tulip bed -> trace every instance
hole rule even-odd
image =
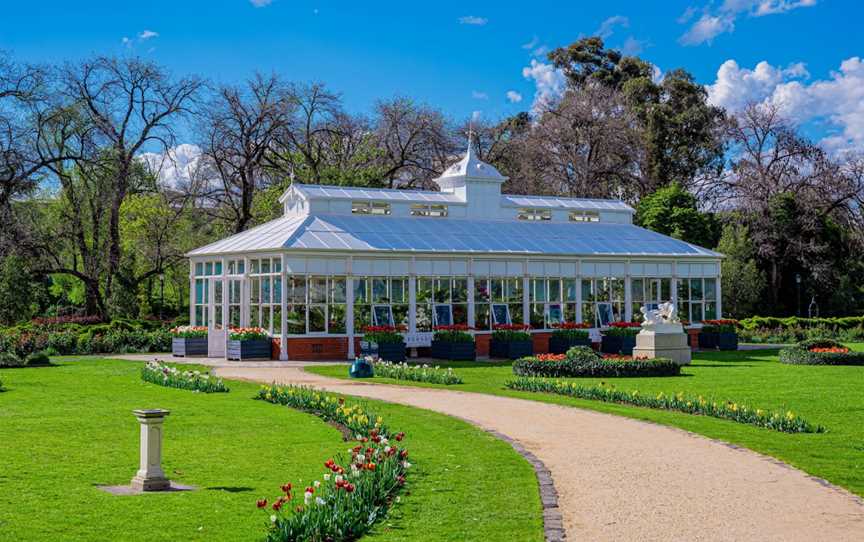
[[[781,349],[779,359],[782,363],[798,365],[864,365],[864,352],[854,352],[840,343],[831,339],[813,339],[803,341],[794,346]]]
[[[517,360],[513,365],[513,373],[518,376],[567,377],[597,377],[676,376],[680,374],[681,366],[671,360],[662,358],[646,359],[633,359],[632,356],[601,357],[588,347],[573,347],[565,354],[548,354],[528,357]]]
[[[562,395],[578,398],[658,409],[670,410],[725,419],[787,433],[820,433],[826,430],[821,426],[812,424],[789,410],[784,413],[751,408],[731,401],[718,401],[698,396],[687,395],[682,392],[670,395],[660,392],[656,396],[641,394],[636,390],[630,391],[619,390],[610,385],[585,386],[565,381],[523,377],[508,381],[505,385],[508,389]]]
[[[376,376],[401,380],[447,385],[463,384],[462,378],[453,372],[452,368],[442,368],[438,366],[433,367],[425,364],[421,365],[410,365],[406,363],[396,363],[385,361],[374,361],[373,364]]]
[[[158,361],[153,361],[145,364],[141,371],[141,379],[147,382],[163,386],[206,393],[229,392],[229,389],[221,378],[213,377],[208,373],[195,370],[189,371],[182,371]]]
[[[381,417],[369,412],[359,404],[347,405],[344,398],[312,388],[300,386],[271,387],[264,386],[259,390],[258,399],[305,411],[350,429],[359,443],[348,451],[350,458],[329,459],[323,464],[327,472],[302,491],[302,499],[291,483],[281,485],[282,494],[270,503],[267,499],[257,500],[257,507],[270,513],[270,524],[266,538],[269,542],[342,541],[355,540],[371,529],[374,523],[383,517],[405,483],[407,470],[412,466],[407,460],[408,450],[399,446],[405,433],[389,434]]]

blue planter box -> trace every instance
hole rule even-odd
[[[495,358],[503,358],[513,360],[533,355],[533,340],[515,341],[498,341],[493,338],[490,342],[490,357]]]
[[[476,360],[476,347],[475,342],[457,342],[439,341],[433,340],[431,344],[431,357],[438,359],[452,360],[455,361]]]
[[[232,340],[228,340],[226,358],[232,360],[267,359],[271,359],[271,339]]]
[[[717,348],[719,339],[719,333],[705,332],[700,332],[698,336],[698,344],[700,349],[708,349],[712,350]]]
[[[184,338],[176,337],[172,339],[172,355],[177,357],[186,356],[195,356],[206,357],[208,354],[208,337],[188,338]]]
[[[406,346],[404,342],[399,342],[397,343],[378,343],[377,355],[382,360],[394,362],[404,362],[406,359]]]
[[[592,344],[589,336],[583,339],[570,339],[552,335],[549,340],[549,353],[556,354],[564,354],[571,348],[577,346],[585,346],[591,348]]]
[[[636,343],[636,339],[635,335],[631,336],[607,336],[602,336],[601,349],[601,353],[614,354],[631,355]]]
[[[736,332],[700,332],[698,338],[699,348],[703,349],[738,350],[738,337]]]

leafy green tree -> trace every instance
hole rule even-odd
[[[759,269],[755,257],[755,249],[750,241],[748,228],[742,225],[734,224],[724,226],[717,250],[726,256],[721,264],[722,274],[722,305],[725,315],[735,318],[742,318],[750,316],[757,312],[757,308],[764,292],[766,281],[764,272]]]
[[[24,258],[14,255],[8,255],[0,261],[0,324],[8,325],[27,320],[31,317],[31,305],[33,298],[33,289],[27,264]]]
[[[712,247],[716,245],[719,232],[719,223],[713,214],[700,212],[697,208],[696,198],[677,183],[673,183],[641,199],[637,207],[635,220],[637,224],[654,231],[704,247]]]

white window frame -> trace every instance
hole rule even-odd
[[[496,325],[510,325],[512,322],[512,320],[509,309],[509,303],[489,303],[490,307],[490,314],[493,326]],[[498,322],[496,316],[494,306],[504,306],[506,313],[506,322]]]
[[[372,322],[373,326],[388,326],[395,327],[395,322],[392,307],[392,305],[388,304],[372,304]],[[387,309],[389,320],[390,321],[386,323],[382,323],[378,321],[377,310],[380,306]]]
[[[445,325],[453,325],[453,311],[452,304],[448,303],[433,303],[433,328],[438,326]],[[438,307],[447,307],[447,312],[450,323],[442,324],[438,321]]]

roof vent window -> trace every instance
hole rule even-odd
[[[552,219],[552,211],[548,209],[522,208],[518,210],[517,219],[531,221],[548,221]]]
[[[391,208],[390,204],[386,202],[368,201],[352,201],[352,214],[379,215],[391,215]]]
[[[600,217],[599,212],[595,211],[573,211],[569,213],[569,220],[576,222],[600,222]]]
[[[448,206],[441,204],[412,204],[410,211],[411,216],[438,217],[448,217]]]

